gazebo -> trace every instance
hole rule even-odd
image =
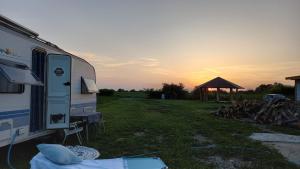
[[[232,101],[232,96],[233,90],[236,90],[237,93],[239,89],[244,89],[244,88],[238,85],[224,79],[220,77],[217,77],[205,83],[198,86],[198,87],[200,90],[200,99],[203,101],[207,101],[208,99],[207,95],[208,91],[208,89],[212,88],[217,89],[217,101],[220,101],[220,97],[219,92],[220,94],[220,89],[229,89],[230,91],[231,99]]]

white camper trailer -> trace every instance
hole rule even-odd
[[[39,38],[38,34],[18,24],[7,18],[0,15],[0,147],[10,144],[12,135],[17,132],[16,142],[20,142],[52,133],[57,129],[69,128],[70,116],[72,113],[83,112],[96,112],[96,92],[97,92],[95,71],[92,65],[86,61],[63,50],[51,43]]]

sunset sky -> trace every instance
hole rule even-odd
[[[105,1],[95,0],[0,0],[0,13],[9,18],[39,33],[41,37],[56,44],[62,48],[87,60],[96,67],[97,75],[97,83],[100,88],[124,88],[128,89],[157,88],[164,82],[184,83],[187,88],[191,89],[196,85],[200,84],[217,76],[221,76],[246,88],[253,88],[259,84],[264,83],[282,82],[288,84],[293,83],[285,80],[285,76],[300,75],[300,0],[183,0],[109,0]]]

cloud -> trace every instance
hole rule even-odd
[[[144,71],[152,74],[163,75],[165,75],[166,77],[166,75],[170,76],[174,74],[173,71],[172,71],[168,69],[157,67],[153,68],[148,68],[144,69]]]
[[[158,67],[160,64],[161,63],[157,60],[159,59],[151,58],[147,57],[147,58],[144,57],[139,59],[141,65],[147,67]]]
[[[110,68],[114,68],[121,67],[129,65],[132,65],[136,63],[133,61],[128,61],[126,62],[121,62],[107,63],[103,64],[102,66]]]
[[[104,56],[99,56],[94,53],[88,52],[84,52],[73,51],[69,52],[84,59],[87,60],[87,61],[95,66],[100,65],[100,66],[104,66],[108,63],[114,62],[114,59],[112,57]]]
[[[95,66],[101,66],[102,68],[106,68],[115,69],[121,67],[132,66],[151,67],[159,67],[160,65],[160,63],[158,59],[149,57],[132,57],[126,60],[127,59],[123,59],[121,62],[120,60],[115,58],[116,57],[101,56],[94,53],[88,52],[84,52],[72,51],[73,54],[81,57],[89,62]]]

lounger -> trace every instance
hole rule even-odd
[[[118,158],[110,159],[90,160],[84,160],[80,163],[79,164],[67,165],[59,165],[52,162],[47,159],[42,153],[39,153],[30,161],[31,169],[167,169],[167,167],[164,163],[160,158]]]

